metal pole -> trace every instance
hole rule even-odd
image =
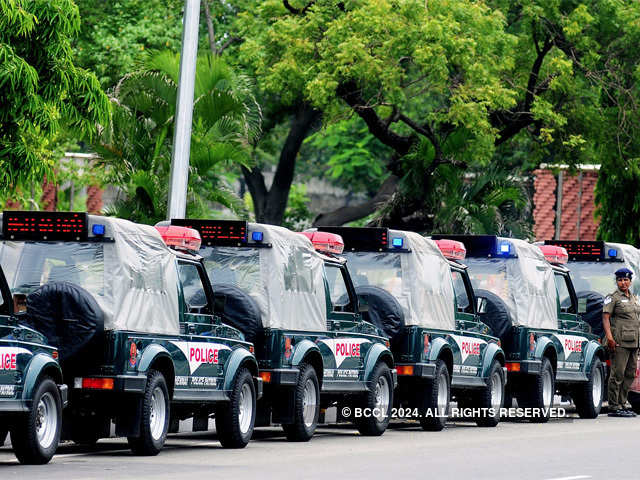
[[[186,203],[192,122],[198,39],[198,32],[200,9],[200,0],[185,0],[181,59],[174,132],[167,218],[184,218],[186,214]]]

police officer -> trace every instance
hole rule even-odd
[[[615,272],[617,288],[615,292],[605,297],[603,308],[603,325],[607,344],[611,357],[611,370],[608,387],[609,416],[622,417],[632,417],[637,416],[626,403],[629,389],[635,377],[640,337],[640,302],[637,297],[630,292],[632,273],[628,268],[621,268]]]

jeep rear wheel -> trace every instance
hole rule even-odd
[[[534,408],[538,411],[532,416],[531,421],[535,423],[546,423],[550,418],[550,409],[553,404],[553,400],[555,393],[555,378],[552,366],[548,358],[542,357],[541,370],[540,374],[526,379],[527,384],[524,385],[518,396],[518,405],[527,408]]]
[[[50,377],[46,377],[40,381],[33,396],[32,409],[13,424],[11,431],[11,441],[15,455],[22,464],[44,464],[49,462],[57,449],[61,434],[62,410],[60,395],[55,383]]]
[[[357,419],[355,423],[360,433],[367,436],[379,436],[383,434],[390,422],[391,410],[393,403],[393,381],[390,368],[385,362],[379,362],[376,366],[371,377],[369,389],[365,396],[362,406],[367,412],[363,412],[363,416]],[[369,413],[365,417],[364,413]]]
[[[224,448],[244,448],[248,443],[252,437],[255,423],[256,413],[256,399],[255,388],[252,376],[248,369],[242,368],[237,372],[235,381],[230,396],[230,401],[220,406],[216,409],[215,420],[219,440]]]
[[[604,369],[601,361],[598,357],[594,357],[591,367],[591,372],[588,381],[579,385],[574,391],[572,397],[578,413],[581,418],[596,418],[599,414],[602,406],[604,386]]]
[[[487,387],[478,392],[476,406],[483,409],[483,414],[476,418],[476,425],[483,427],[496,427],[500,421],[500,409],[503,407],[505,394],[505,381],[501,363],[494,359],[489,375],[488,383]]]
[[[293,414],[294,420],[292,424],[283,424],[282,427],[289,441],[308,441],[313,435],[317,427],[320,408],[320,389],[316,371],[311,365],[307,364],[300,365],[300,375],[294,393],[294,410]]]
[[[166,440],[169,425],[170,411],[169,397],[167,385],[164,376],[159,371],[151,370],[148,375],[147,384],[143,399],[141,424],[140,427],[140,436],[136,437],[128,437],[128,442],[131,449],[135,455],[146,456],[153,456],[158,454],[163,447]]]
[[[436,368],[435,377],[423,383],[423,388],[416,391],[417,396],[416,401],[421,416],[420,423],[423,429],[429,431],[440,431],[445,427],[448,417],[450,405],[451,391],[451,382],[448,368],[444,361],[440,359],[436,361]]]

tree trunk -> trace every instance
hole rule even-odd
[[[217,55],[218,53],[215,42],[215,36],[211,14],[209,6],[209,0],[203,0],[203,4],[204,8],[206,23],[207,27],[209,44],[211,51],[213,55]]]
[[[388,201],[395,192],[398,181],[398,177],[391,175],[384,181],[376,195],[370,200],[359,205],[342,207],[334,211],[326,213],[320,214],[315,218],[313,226],[339,226],[351,221],[357,220],[365,217],[376,211],[382,204]]]
[[[302,103],[294,114],[289,132],[281,151],[279,160],[271,188],[267,190],[262,172],[257,166],[250,170],[243,168],[243,173],[254,203],[254,211],[257,222],[278,225],[282,224],[294,175],[296,159],[303,141],[309,134],[320,117],[321,113],[306,103]]]

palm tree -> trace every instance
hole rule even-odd
[[[152,223],[165,218],[170,168],[171,137],[173,130],[179,71],[179,56],[170,52],[161,52],[145,58],[140,71],[125,76],[118,84],[112,95],[113,111],[110,124],[103,130],[95,148],[110,173],[112,182],[120,188],[122,194],[108,213],[142,222]],[[252,86],[247,77],[236,73],[219,57],[203,56],[198,59],[196,73],[187,210],[189,216],[201,216],[209,214],[211,202],[219,203],[241,214],[245,213],[243,202],[232,191],[229,185],[231,178],[224,173],[237,165],[249,165],[250,157],[249,147],[260,131],[261,110],[252,93]]]

